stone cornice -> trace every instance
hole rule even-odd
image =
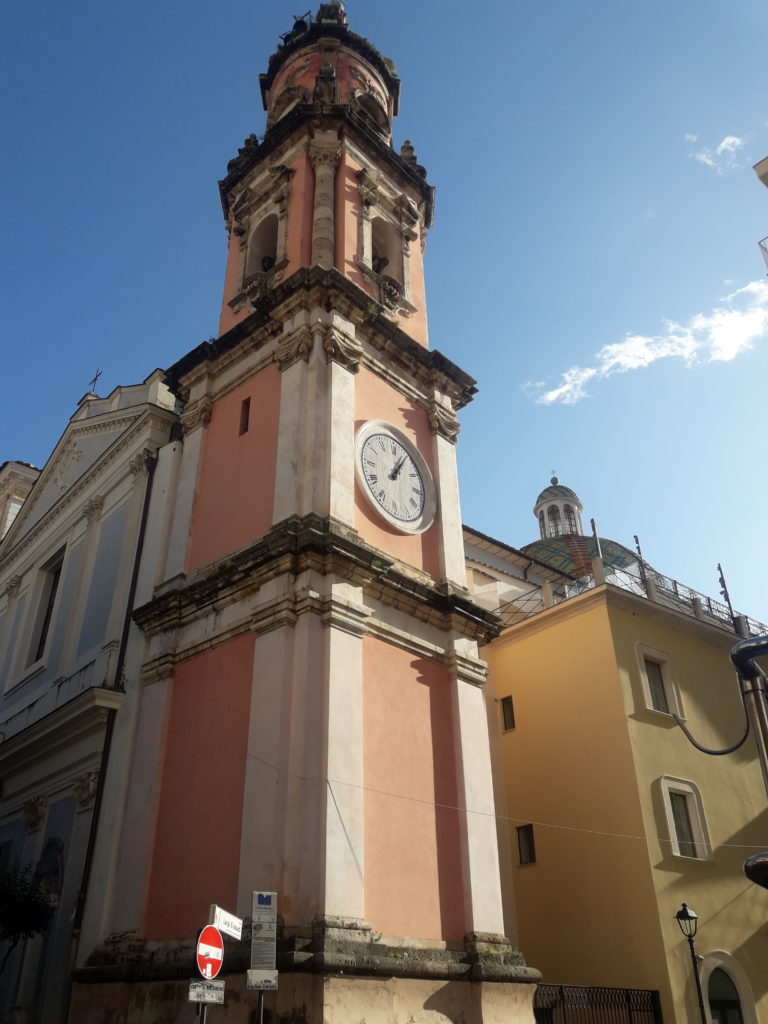
[[[4,776],[11,770],[18,772],[25,765],[53,756],[60,747],[71,746],[80,737],[94,730],[105,727],[109,710],[118,710],[122,705],[126,696],[122,692],[94,686],[35,723],[0,744],[0,771]]]
[[[356,324],[358,334],[380,362],[397,372],[389,374],[394,378],[399,374],[410,379],[431,397],[435,389],[448,396],[457,411],[471,401],[477,390],[476,381],[438,351],[425,348],[389,320],[378,305],[365,292],[335,269],[302,268],[267,294],[257,310],[219,338],[203,342],[171,366],[166,373],[166,384],[178,395],[184,395],[191,383],[210,372],[230,351],[251,339],[255,347],[264,346],[274,331],[276,323],[287,320],[298,311],[309,307],[332,308]]]
[[[338,128],[354,137],[355,144],[378,166],[385,166],[395,179],[416,191],[424,203],[424,223],[427,228],[431,227],[434,214],[434,188],[359,116],[346,106],[338,105],[323,109],[313,104],[299,104],[272,127],[261,144],[244,147],[236,158],[229,162],[227,176],[218,183],[225,220],[230,221],[232,195],[243,180],[257,164],[270,159],[280,159],[297,137],[311,130]]]
[[[134,612],[134,619],[149,637],[171,633],[246,599],[278,576],[297,576],[306,571],[335,576],[363,589],[365,595],[445,631],[485,643],[498,634],[501,625],[496,616],[474,604],[464,593],[394,561],[362,541],[354,531],[337,522],[311,515],[287,519],[254,544],[189,576],[180,575],[160,587],[152,600]],[[246,632],[260,633],[294,622],[299,614],[312,610],[327,622],[353,632],[361,630],[367,613],[358,606],[318,595],[311,597],[296,591],[284,592],[255,612],[235,616],[215,642]],[[168,659],[168,650],[164,648],[161,658]],[[184,651],[185,658],[194,652]]]

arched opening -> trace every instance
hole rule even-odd
[[[246,276],[250,277],[255,274],[266,273],[275,266],[277,254],[278,218],[276,214],[270,214],[260,221],[251,236],[248,252]]]
[[[375,128],[383,134],[388,134],[390,127],[386,111],[376,99],[367,93],[359,92],[355,96],[355,104],[359,112],[365,116],[373,125]]]
[[[540,535],[542,539],[546,537],[546,526],[544,513],[542,510],[539,514]]]
[[[734,982],[723,968],[717,966],[710,975],[707,990],[710,1012],[713,1024],[744,1024],[740,998]]]
[[[390,277],[402,285],[402,257],[401,244],[398,231],[394,226],[380,217],[375,217],[372,222],[371,229],[372,248],[371,265],[373,270],[378,274]]]
[[[551,505],[548,509],[547,513],[549,522],[549,535],[552,537],[560,536],[562,533],[562,525],[560,511],[556,505]]]
[[[565,532],[568,534],[574,534],[578,533],[578,529],[575,511],[571,505],[567,504],[564,506]]]

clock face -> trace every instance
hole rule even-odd
[[[434,516],[435,504],[432,478],[422,456],[406,437],[390,425],[381,421],[372,421],[362,426],[357,439],[357,475],[367,499],[387,522],[404,532],[419,533],[431,526]]]

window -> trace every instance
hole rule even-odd
[[[64,560],[64,553],[62,549],[43,569],[44,578],[41,592],[37,619],[34,630],[27,665],[32,664],[43,657],[49,633]]]
[[[240,415],[239,435],[242,435],[247,432],[249,427],[250,405],[250,398],[247,398],[242,401]]]
[[[671,853],[675,856],[691,859],[704,860],[711,860],[711,850],[700,792],[693,782],[664,776],[661,780],[661,786],[670,837]]]
[[[636,650],[643,692],[644,704],[647,709],[665,715],[677,715],[684,718],[679,689],[675,678],[671,661],[666,653],[638,643]]]
[[[502,697],[500,702],[502,715],[503,727],[504,732],[515,729],[515,719],[513,701],[511,696]]]
[[[669,705],[667,699],[663,673],[662,664],[647,657],[644,660],[646,675],[653,709],[665,713],[669,713]]]
[[[402,284],[403,278],[402,241],[397,230],[394,225],[380,217],[375,217],[372,222],[372,230],[371,241],[372,249],[371,264],[372,268],[377,274],[384,275]]]
[[[567,504],[564,507],[565,526],[567,534],[577,534],[578,530],[576,517],[574,509],[571,505]]]
[[[536,862],[536,858],[533,825],[527,824],[516,828],[517,834],[519,858],[519,864],[522,865],[532,864]]]
[[[722,968],[718,967],[711,972],[708,985],[708,1001],[713,1024],[743,1024],[743,1018],[738,990],[729,975]]]
[[[562,535],[562,527],[559,507],[553,505],[548,508],[549,530],[550,536],[554,537]]]
[[[251,235],[248,253],[246,275],[246,280],[255,274],[266,273],[275,266],[277,254],[278,228],[278,218],[276,214],[269,214],[260,222]]]

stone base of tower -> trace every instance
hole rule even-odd
[[[466,1024],[533,1024],[533,997],[540,972],[525,966],[504,936],[468,935],[462,950],[389,943],[369,934],[366,941],[333,938],[334,928],[306,940],[294,939],[278,955],[279,991],[264,993],[264,1024],[419,1024],[462,1021]],[[191,948],[152,943],[139,953],[139,942],[124,936],[112,947],[113,963],[104,962],[101,954],[91,959],[91,966],[77,971],[69,1017],[70,1024],[194,1024],[197,1006],[187,1002],[189,979],[194,977]],[[225,1005],[211,1008],[212,1019],[223,1024],[258,1024],[258,993],[245,989],[246,944],[235,944],[224,954],[233,972],[222,976],[227,984]],[[122,945],[128,957],[120,955]]]

